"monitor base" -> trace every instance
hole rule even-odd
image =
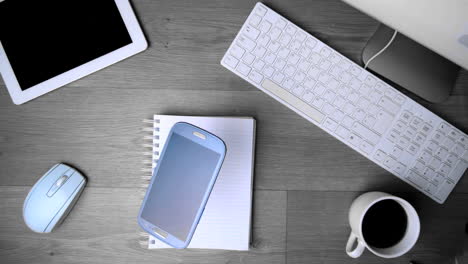
[[[390,45],[379,55],[370,61],[367,69],[385,79],[389,80],[391,84],[395,84],[409,91],[430,102],[439,103],[447,99],[451,92],[457,78],[460,67],[400,33],[397,33]],[[369,41],[363,51],[362,55],[362,59],[365,64],[376,54],[384,48],[390,41],[395,31],[393,29],[381,24]]]

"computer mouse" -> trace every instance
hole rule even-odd
[[[83,175],[73,168],[67,165],[59,163],[52,167],[48,172],[44,174],[32,188],[25,199],[23,207],[23,217],[26,224],[32,231],[40,233],[50,233],[53,229],[61,224],[73,207],[77,201],[86,184],[86,179]]]

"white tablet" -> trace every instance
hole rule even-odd
[[[127,0],[82,0],[78,1],[48,0],[33,1],[27,0],[0,0],[0,72],[11,96],[15,104],[21,104],[126,58],[147,49],[147,43],[130,4]]]

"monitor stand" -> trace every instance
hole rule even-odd
[[[448,98],[454,86],[460,67],[425,47],[408,38],[400,33],[397,33],[389,46],[384,51],[369,62],[367,69],[378,75],[403,88],[408,90],[426,100],[430,102],[437,103],[444,101]],[[362,57],[364,64],[387,45],[391,39],[395,31],[393,29],[381,24],[369,41],[363,51]]]

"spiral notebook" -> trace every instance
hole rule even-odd
[[[152,148],[151,159],[146,163],[151,163],[151,173],[159,158],[159,152],[163,147],[170,130],[176,122],[187,122],[215,134],[225,142],[227,150],[225,159],[202,216],[188,248],[218,249],[233,250],[248,250],[250,245],[252,200],[255,136],[255,122],[254,118],[222,117],[205,117],[187,116],[155,115],[153,120],[146,120],[147,123],[151,123],[152,127],[144,131],[151,133],[144,138],[153,142],[145,146]],[[149,235],[147,242],[148,249],[170,248],[170,246]],[[147,187],[152,175],[144,176]],[[148,235],[144,232],[144,241]],[[149,172],[149,168],[145,171]]]

